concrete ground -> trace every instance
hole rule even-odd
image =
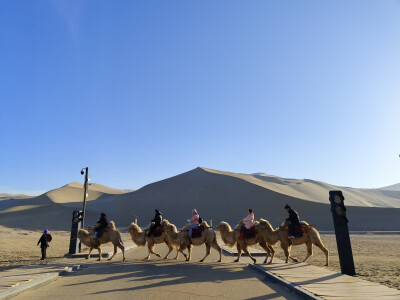
[[[26,291],[12,298],[16,300],[21,299],[37,300],[42,299],[174,299],[203,299],[207,298],[230,299],[301,299],[278,284],[266,281],[265,277],[254,271],[242,263],[233,263],[233,256],[223,256],[223,263],[217,263],[218,254],[214,249],[204,263],[198,262],[205,252],[205,246],[194,247],[193,256],[193,262],[184,262],[182,255],[178,261],[170,259],[165,260],[152,256],[148,262],[143,260],[147,253],[147,248],[137,248],[126,253],[127,262],[120,262],[120,253],[114,262],[90,263],[88,267],[63,276],[42,286]],[[166,254],[167,246],[157,244],[156,249],[162,256]]]

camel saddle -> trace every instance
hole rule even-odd
[[[97,238],[101,238],[103,235],[105,233],[111,230],[111,224],[107,224],[109,225],[107,226],[106,227],[102,229],[97,232]]]
[[[192,236],[190,237],[194,238],[201,237],[201,235],[205,228],[203,225],[201,225],[197,227],[192,230]]]
[[[252,227],[248,229],[246,228],[245,232],[244,230],[244,235],[246,239],[255,238],[255,237],[258,232],[258,228],[257,230],[255,226],[252,226]]]
[[[308,233],[308,232],[311,227],[315,227],[317,225],[309,225],[301,223],[301,224],[296,225],[293,229],[293,236],[296,238],[302,237],[304,233]],[[289,228],[289,226],[285,226],[284,230],[288,231],[288,235],[290,233]]]
[[[153,233],[153,237],[158,237],[162,235],[164,231],[164,227],[161,225],[159,226],[158,226],[154,229]]]

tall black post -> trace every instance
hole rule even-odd
[[[332,214],[336,238],[339,257],[340,262],[341,272],[343,274],[352,275],[350,276],[356,275],[349,233],[348,226],[348,220],[346,216],[346,208],[344,205],[344,199],[343,195],[341,191],[329,191],[329,199],[331,203],[331,210]]]
[[[88,167],[86,167],[85,170],[85,174],[84,191],[83,207],[82,212],[82,228],[84,228],[84,224],[85,212],[86,202],[88,187],[88,178],[89,180],[88,173]],[[83,172],[83,168],[82,171],[80,172]]]
[[[82,211],[73,211],[72,218],[72,222],[70,239],[69,254],[75,254],[80,252],[81,250],[81,244],[78,238],[78,232],[82,227]]]

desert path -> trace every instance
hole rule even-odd
[[[232,263],[234,257],[223,255],[224,263],[217,263],[218,254],[213,248],[205,263],[196,262],[204,255],[205,247],[193,247],[193,262],[189,263],[182,260],[173,260],[151,259],[145,262],[142,258],[147,255],[147,248],[143,247],[126,252],[127,262],[120,262],[120,253],[116,256],[114,262],[105,262],[99,263],[91,261],[88,267],[61,277],[39,288],[27,291],[13,298],[34,300],[45,299],[207,299],[211,298],[220,299],[301,299],[296,295],[273,283],[266,281],[264,277],[241,263]],[[162,256],[166,254],[167,246],[159,245],[155,248]]]

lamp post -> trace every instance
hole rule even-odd
[[[88,190],[88,183],[90,180],[89,176],[88,175],[88,167],[81,169],[81,175],[84,175],[85,173],[84,191],[83,205],[82,214],[82,228],[84,228],[85,209],[86,205],[86,201]]]

